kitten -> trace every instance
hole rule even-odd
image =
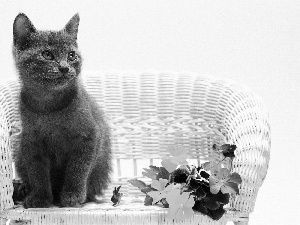
[[[111,148],[109,127],[105,121],[103,113],[98,107],[97,103],[91,99],[81,83],[79,78],[81,67],[82,59],[77,47],[77,36],[79,21],[79,14],[74,15],[61,31],[38,31],[25,14],[21,13],[15,19],[13,27],[13,52],[16,65],[22,85],[20,95],[20,110],[23,130],[21,140],[20,148],[16,158],[16,169],[24,184],[29,191],[24,201],[24,208],[50,207],[53,203],[66,207],[75,207],[87,201],[96,201],[95,195],[100,195],[109,183],[109,176],[111,169]]]

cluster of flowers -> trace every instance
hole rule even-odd
[[[239,194],[238,185],[242,183],[242,179],[238,173],[232,173],[226,168],[215,169],[216,164],[212,165],[208,161],[199,167],[191,165],[187,162],[187,151],[179,146],[172,146],[167,149],[172,156],[168,158],[163,159],[161,163],[163,167],[150,166],[144,169],[143,175],[152,179],[152,183],[148,185],[143,181],[136,179],[129,180],[130,183],[141,190],[146,195],[144,203],[146,205],[161,204],[168,209],[168,216],[172,219],[181,220],[189,218],[193,216],[195,211],[200,212],[210,217],[215,220],[219,220],[225,212],[223,206],[229,203],[231,193]],[[223,160],[217,164],[220,164],[226,157],[235,158],[234,151],[237,149],[235,145],[225,144],[221,146],[214,145],[213,150],[223,155]],[[114,191],[118,194],[120,187]]]

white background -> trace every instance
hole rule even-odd
[[[238,0],[234,1],[192,0],[181,1],[177,0],[145,0],[127,1],[123,0],[89,1],[0,1],[0,80],[15,76],[11,53],[13,19],[20,12],[25,12],[37,29],[61,29],[76,12],[80,12],[79,44],[84,60],[84,69],[105,71],[114,70],[136,70],[140,71],[155,70],[190,71],[219,77],[232,79],[249,87],[261,97],[269,109],[272,129],[272,146],[270,165],[266,181],[259,192],[255,209],[250,218],[250,224],[255,225],[299,224],[299,188],[300,117],[300,93],[297,89],[300,85],[300,1],[261,1],[250,1]]]

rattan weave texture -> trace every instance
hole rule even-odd
[[[106,193],[106,199],[110,198],[113,188],[118,185],[122,185],[122,191],[128,197],[140,196],[139,191],[128,183],[128,179],[141,176],[143,168],[151,164],[159,164],[161,158],[167,155],[166,147],[171,144],[183,145],[189,149],[190,161],[198,164],[207,160],[212,161],[221,161],[220,156],[212,153],[212,144],[233,143],[237,145],[236,156],[232,163],[228,159],[226,166],[242,176],[243,182],[240,188],[240,195],[233,196],[229,206],[237,211],[229,211],[223,219],[217,223],[206,216],[198,215],[191,220],[191,224],[226,224],[226,220],[243,221],[247,214],[253,211],[258,191],[264,180],[267,172],[270,153],[270,129],[267,110],[260,99],[245,87],[231,81],[209,78],[192,73],[156,72],[139,73],[135,72],[124,73],[120,72],[103,73],[94,71],[84,74],[83,81],[87,89],[96,99],[105,112],[112,130],[113,156],[114,172],[112,176],[113,181]],[[165,219],[165,209],[153,210],[153,207],[143,209],[142,203],[134,204],[135,210],[128,204],[129,209],[114,208],[109,210],[104,208],[100,209],[91,209],[87,206],[80,210],[74,209],[67,212],[63,209],[41,210],[25,210],[21,208],[11,209],[13,205],[12,199],[13,157],[18,148],[21,125],[18,109],[18,97],[20,85],[17,79],[0,84],[0,209],[1,215],[11,219],[25,219],[30,224],[125,224],[133,224],[133,220],[148,221],[144,224],[161,224]]]

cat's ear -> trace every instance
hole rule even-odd
[[[14,44],[17,48],[24,49],[28,48],[30,44],[30,39],[32,34],[37,32],[36,28],[33,25],[29,19],[24,13],[19,13],[21,14],[18,14],[14,21],[13,28],[13,36]]]
[[[78,13],[74,15],[69,21],[66,25],[64,29],[64,33],[65,32],[73,36],[76,40],[77,38],[78,29],[80,18]]]

